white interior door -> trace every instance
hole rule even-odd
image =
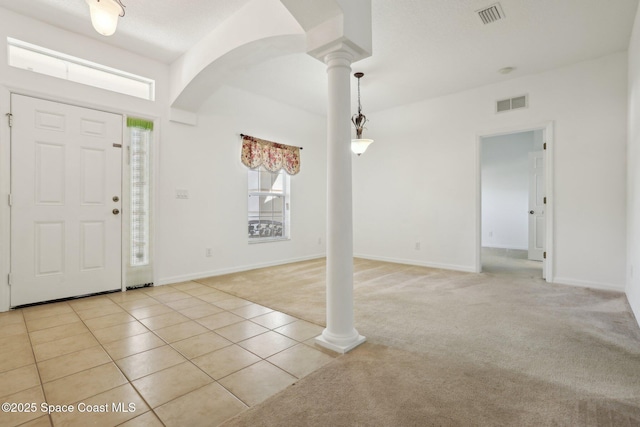
[[[529,153],[529,214],[528,229],[529,233],[528,244],[528,257],[530,260],[543,261],[543,254],[545,246],[545,211],[544,196],[545,192],[544,177],[544,168],[543,151]]]
[[[11,305],[14,306],[117,289],[121,289],[121,218],[122,116],[110,113],[19,95],[11,94],[12,125],[11,133]]]

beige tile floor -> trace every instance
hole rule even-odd
[[[0,413],[0,426],[163,426],[214,426],[261,402],[332,360],[337,355],[314,345],[313,338],[323,331],[321,327],[236,297],[195,281],[116,293],[30,307],[0,314],[0,402],[14,404]]]

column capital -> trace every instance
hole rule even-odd
[[[349,65],[359,57],[358,51],[352,47],[351,47],[349,43],[342,41],[338,41],[326,46],[321,50],[314,52],[313,56],[321,60],[328,65],[330,60],[336,59],[340,59],[348,61]]]
[[[347,50],[342,49],[340,50],[330,51],[329,53],[325,54],[323,58],[323,62],[328,65],[331,61],[338,60],[347,61],[349,65],[353,62],[354,56],[352,53]]]
[[[324,0],[300,2],[300,0],[296,0],[297,5],[292,4],[294,0],[282,0],[296,16],[305,17],[299,15],[310,14],[314,15],[312,19],[308,21],[302,20],[308,24],[305,28],[307,36],[307,53],[319,60],[324,61],[324,57],[332,51],[345,49],[351,52],[353,56],[352,63],[371,56],[372,52],[371,0]],[[314,5],[312,10],[307,3]]]
[[[327,72],[334,68],[344,68],[348,69],[347,72],[350,72],[353,60],[353,56],[348,52],[343,50],[331,52],[324,56],[324,62],[327,67]]]

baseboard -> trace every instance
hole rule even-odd
[[[318,254],[309,256],[296,258],[249,265],[245,265],[208,271],[188,274],[163,278],[154,281],[155,285],[158,286],[177,283],[210,277],[252,270],[262,268],[299,262],[322,258],[324,258],[326,254]]]
[[[472,273],[476,272],[475,267],[473,266],[466,266],[450,264],[435,263],[412,260],[394,258],[386,257],[381,257],[372,255],[360,254],[354,254],[354,258],[359,258],[371,260],[388,262],[400,264],[411,265],[433,268],[466,272]]]
[[[511,246],[493,245],[488,246],[486,245],[482,245],[482,248],[497,249],[516,250],[524,251],[528,251],[528,248],[516,247]]]
[[[624,285],[615,285],[608,283],[595,282],[576,279],[560,277],[555,276],[552,283],[557,284],[565,285],[602,290],[621,292],[625,292]]]
[[[631,294],[629,287],[627,287],[626,290],[625,295],[626,293],[627,300],[637,323],[640,328],[640,303],[638,303],[640,300],[635,298],[637,296]]]
[[[636,307],[635,305],[630,304],[630,305],[636,321],[639,327],[640,327],[640,307]],[[627,298],[629,302],[629,298],[627,296]]]

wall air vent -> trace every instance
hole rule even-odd
[[[498,113],[518,109],[524,108],[528,107],[528,96],[526,95],[516,97],[502,100],[496,101],[496,112]]]
[[[505,18],[505,16],[501,6],[498,2],[492,5],[482,9],[476,11],[482,21],[485,25]]]

